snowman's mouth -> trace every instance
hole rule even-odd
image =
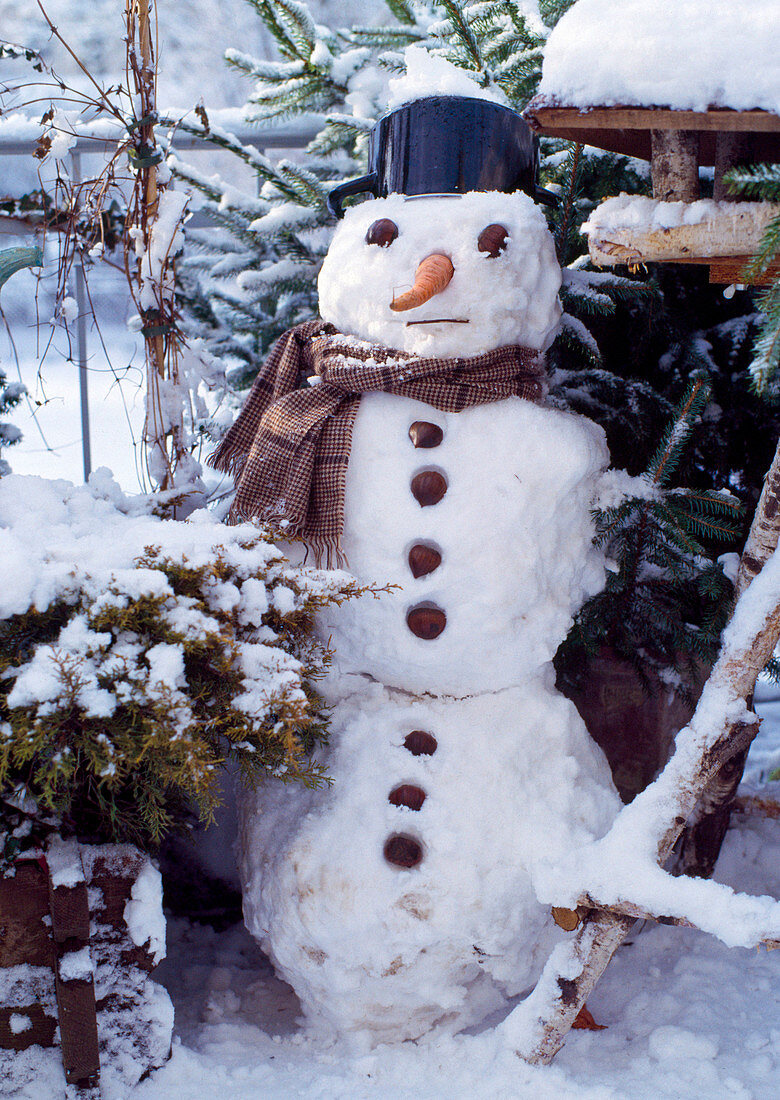
[[[470,323],[468,319],[442,318],[432,318],[430,319],[409,321],[405,322],[407,326],[427,324],[452,323],[455,324],[466,324]]]

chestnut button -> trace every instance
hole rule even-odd
[[[438,747],[438,743],[435,737],[431,734],[422,730],[413,730],[406,737],[404,741],[404,746],[413,756],[429,755],[433,755]]]
[[[437,504],[443,497],[447,491],[447,482],[441,473],[431,470],[426,470],[415,475],[411,481],[411,492],[421,507]]]
[[[403,834],[394,834],[387,839],[384,846],[384,857],[390,863],[401,868],[410,869],[416,866],[422,861],[423,855],[422,845],[413,837]]]
[[[411,632],[423,640],[434,640],[441,634],[446,625],[446,613],[438,607],[424,606],[419,606],[410,610],[407,614],[407,624]]]
[[[388,801],[395,806],[399,807],[403,806],[415,811],[420,810],[426,798],[426,792],[414,785],[410,784],[403,784],[393,789],[388,797]]]
[[[431,422],[416,421],[411,424],[409,431],[409,436],[415,448],[432,448],[440,445],[443,439],[443,431],[441,427]]]
[[[410,549],[408,559],[410,569],[415,579],[429,574],[436,570],[441,563],[442,557],[440,552],[431,547],[421,544],[416,544]]]

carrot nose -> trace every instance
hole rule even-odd
[[[414,284],[411,289],[398,297],[394,297],[389,307],[394,311],[399,312],[415,308],[423,304],[445,289],[454,275],[454,267],[448,256],[440,253],[433,253],[422,260],[416,271]]]

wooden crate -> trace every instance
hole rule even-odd
[[[61,1048],[67,1083],[87,1088],[97,1085],[102,1065],[120,1064],[128,1085],[166,1061],[170,1053],[173,1012],[166,992],[148,977],[160,957],[151,941],[136,943],[139,934],[134,921],[128,926],[127,915],[143,903],[137,896],[140,882],[158,874],[143,853],[128,845],[83,846],[55,838],[45,856],[17,860],[13,874],[0,879],[0,1075],[7,1079],[12,1076],[14,1055],[33,1046]]]

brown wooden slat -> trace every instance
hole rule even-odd
[[[62,1058],[67,1084],[90,1086],[98,1082],[100,1068],[94,978],[63,980],[60,973],[60,965],[69,953],[88,947],[90,934],[90,918],[87,888],[82,869],[82,881],[72,886],[53,886],[49,877],[49,901],[52,920],[52,935],[57,945],[58,960],[55,970],[55,979]]]
[[[522,115],[538,133],[591,145],[619,154],[651,160],[650,130],[693,130],[699,133],[699,165],[714,166],[717,160],[717,135],[724,132],[753,134],[753,156],[756,162],[780,162],[780,116],[767,111],[735,111],[720,109],[705,112],[679,111],[664,107],[594,107],[585,111],[574,107],[554,106],[538,98],[529,103]]]
[[[709,266],[709,283],[728,285],[735,283],[760,286],[771,285],[780,275],[780,263],[771,265],[763,275],[746,280],[744,273],[745,269],[753,257],[746,255],[727,257],[694,257],[678,258],[668,261],[653,261]]]
[[[62,982],[57,972],[56,984],[62,1055],[67,1084],[92,1085],[98,1082],[100,1068],[94,985],[92,979]]]
[[[718,109],[703,112],[671,109],[666,107],[641,107],[619,106],[582,109],[575,107],[534,105],[532,100],[523,114],[528,121],[535,121],[540,128],[549,131],[554,127],[565,126],[570,129],[654,129],[774,133],[780,133],[780,116],[765,110],[741,111]]]
[[[56,943],[62,943],[72,938],[85,942],[89,939],[90,919],[86,882],[81,882],[74,886],[58,886],[50,889],[50,897],[49,902],[52,921],[52,935]]]
[[[54,1046],[54,1035],[57,1024],[56,1016],[46,1014],[44,1007],[40,1003],[20,1006],[0,1006],[0,1049],[20,1051],[34,1045],[48,1048]],[[31,1026],[20,1032],[12,1030],[10,1025],[11,1015],[18,1016],[27,1016]]]
[[[35,860],[25,860],[16,863],[16,874],[12,877],[0,878],[0,968],[24,964],[54,968],[55,954],[48,928],[44,921],[49,915],[49,895],[47,874]]]
[[[720,258],[716,261],[710,261],[709,282],[713,284],[723,284],[742,283],[746,285],[753,285],[764,286],[771,285],[780,275],[780,264],[772,265],[766,272],[759,276],[754,276],[747,280],[744,275],[744,270],[751,258],[747,256]]]

